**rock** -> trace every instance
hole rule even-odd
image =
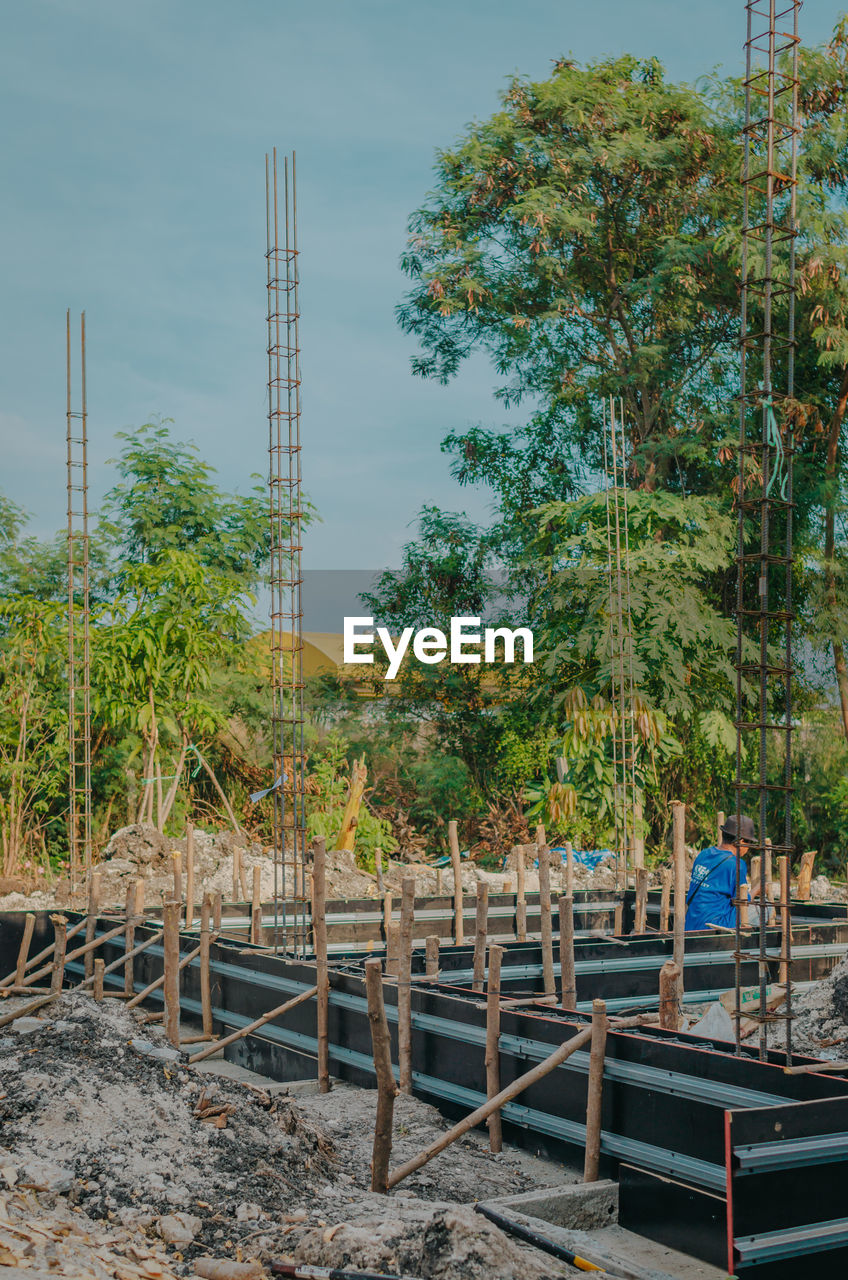
[[[244,1202],[239,1204],[236,1210],[236,1219],[241,1222],[255,1220],[261,1218],[261,1211],[260,1206],[252,1202]]]
[[[690,1027],[690,1034],[731,1042],[735,1040],[735,1034],[733,1022],[725,1009],[719,1002],[715,1002],[709,1008],[702,1018]]]
[[[182,1246],[191,1244],[202,1226],[201,1219],[191,1214],[179,1212],[161,1217],[157,1224],[157,1232],[166,1243]]]
[[[134,1038],[129,1041],[130,1046],[138,1053],[156,1060],[165,1061],[179,1061],[181,1057],[180,1051],[172,1047],[155,1045],[150,1041],[140,1038]]]
[[[9,1026],[20,1035],[24,1035],[36,1031],[43,1029],[47,1024],[46,1020],[40,1018],[28,1016],[24,1016],[19,1018]]]
[[[136,868],[146,864],[163,863],[169,853],[171,842],[153,826],[141,824],[134,824],[117,830],[112,836],[103,852],[102,858],[104,862],[116,857]]]

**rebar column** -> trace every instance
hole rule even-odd
[[[86,336],[84,311],[80,317],[80,410],[73,410],[71,318],[69,309],[66,314],[66,434],[67,456],[67,561],[68,603],[67,624],[68,646],[67,678],[68,682],[68,745],[69,767],[68,790],[68,837],[72,891],[78,891],[81,869],[88,877],[92,861],[90,626],[90,605],[87,444]]]
[[[783,826],[782,840],[771,844],[772,853],[792,858],[792,605],[795,300],[795,263],[798,120],[798,18],[802,0],[748,0],[744,91],[739,438],[737,490],[736,819],[750,806],[755,809],[756,838],[751,847],[765,869],[768,819]],[[760,996],[756,1018],[759,1023],[759,1055],[767,1056],[767,1023],[784,1018],[786,1059],[792,1062],[791,993],[788,982],[784,1014],[767,1011],[769,964],[778,958],[767,950],[768,895],[761,893],[756,909]],[[736,946],[736,1052],[741,1045],[741,967],[745,957],[737,909]],[[769,781],[769,750],[779,758],[780,781]],[[737,843],[737,884],[742,867]]]
[[[284,241],[280,244],[277,151],[266,157],[266,223],[270,545],[272,730],[274,781],[273,799],[275,951],[281,942],[287,952],[304,955],[308,945],[306,884],[306,834],[304,804],[304,729],[302,600],[301,388],[299,334],[299,264],[295,154],[283,160],[283,207]]]

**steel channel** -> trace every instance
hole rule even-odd
[[[733,1246],[744,1266],[770,1262],[815,1252],[829,1251],[843,1245],[848,1245],[848,1217],[793,1228],[734,1238]]]
[[[734,1176],[742,1176],[770,1171],[848,1160],[848,1132],[766,1143],[748,1144],[733,1148],[734,1154],[739,1163],[739,1169]]]

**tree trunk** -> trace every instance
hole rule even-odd
[[[836,406],[830,424],[827,446],[825,500],[825,584],[828,607],[835,613],[837,604],[837,578],[835,558],[835,534],[836,512],[839,488],[839,443],[842,425],[848,403],[848,366],[843,374]],[[848,668],[842,639],[833,633],[832,642],[835,674],[839,692],[843,732],[848,743]],[[832,625],[836,631],[834,616]]]

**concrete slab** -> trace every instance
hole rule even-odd
[[[505,1197],[499,1197],[496,1203],[501,1210],[515,1211],[561,1227],[588,1231],[601,1229],[618,1222],[618,1184],[610,1180],[600,1180],[593,1183],[578,1183],[553,1186]]]

